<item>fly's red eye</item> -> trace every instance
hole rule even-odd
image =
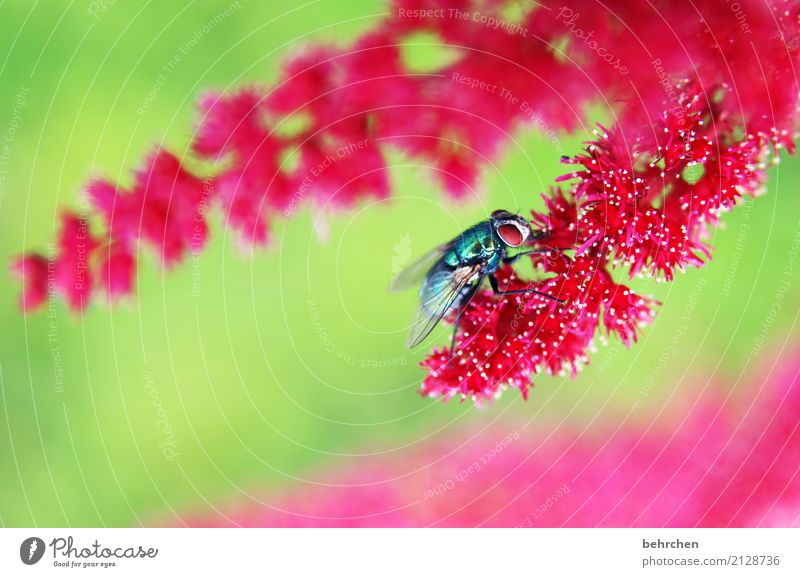
[[[518,227],[512,224],[505,224],[498,227],[497,231],[501,239],[508,245],[514,247],[520,246],[524,240],[523,234]]]

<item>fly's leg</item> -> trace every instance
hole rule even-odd
[[[493,291],[496,295],[505,296],[519,294],[537,294],[559,302],[561,305],[567,301],[558,298],[551,295],[531,288],[515,290],[499,290],[498,281],[494,275],[489,275],[489,280]]]
[[[498,285],[497,278],[493,275],[489,275],[490,283],[495,294],[500,295],[531,294],[531,293],[540,295],[556,301],[562,304],[567,301],[557,298],[549,294],[533,289],[508,290],[500,291]],[[567,250],[571,250],[571,248],[549,248],[545,249],[538,249],[521,252],[511,256],[503,258],[502,262],[508,265],[512,265],[523,256],[534,254],[544,254],[554,252],[561,252]]]
[[[542,254],[549,253],[554,251],[559,252],[571,249],[565,248],[550,248],[546,249],[540,249],[525,251],[516,254],[508,257],[503,258],[503,263],[506,264],[513,265],[517,260],[523,256],[534,254]]]
[[[448,364],[452,369],[452,363],[455,350],[456,340],[457,333],[462,315],[465,309],[481,283],[479,281],[471,288],[468,291],[462,299],[462,301],[459,305],[454,325],[448,362]]]
[[[452,369],[453,363],[453,358],[455,349],[456,337],[461,317],[463,313],[465,306],[461,305],[463,306],[459,306],[457,314],[454,325],[453,332],[451,339],[451,345],[449,355],[448,364]]]

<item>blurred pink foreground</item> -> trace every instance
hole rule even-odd
[[[283,494],[266,494],[210,512],[185,517],[178,523],[196,526],[443,526],[452,527],[497,526],[545,527],[574,526],[721,527],[800,526],[800,383],[800,350],[784,352],[783,361],[766,364],[731,394],[704,393],[696,403],[653,424],[608,423],[583,431],[556,424],[510,424],[495,406],[502,425],[456,430],[436,435],[436,441],[362,460],[360,465],[316,479],[330,485],[310,484]]]

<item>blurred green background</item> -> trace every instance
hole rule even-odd
[[[664,301],[661,313],[631,351],[614,342],[593,354],[592,365],[576,378],[540,376],[527,404],[512,390],[490,407],[431,401],[415,394],[423,373],[416,365],[428,349],[405,350],[405,333],[415,305],[415,294],[390,295],[384,289],[397,266],[484,217],[491,209],[540,207],[539,195],[563,170],[548,138],[531,131],[521,134],[496,166],[487,167],[481,194],[464,204],[449,201],[422,168],[405,165],[392,168],[395,197],[390,202],[366,203],[350,213],[328,215],[329,239],[319,240],[307,208],[289,222],[276,222],[270,251],[244,252],[223,230],[217,213],[209,249],[165,275],[148,254],[142,266],[135,298],[112,309],[99,301],[82,317],[68,312],[59,301],[26,318],[17,311],[17,285],[6,271],[0,290],[0,399],[0,524],[7,526],[123,526],[179,522],[177,514],[314,479],[318,472],[359,461],[365,454],[405,447],[469,421],[492,421],[513,415],[582,425],[626,416],[647,421],[662,409],[699,394],[697,375],[732,384],[752,365],[761,341],[777,353],[796,322],[800,292],[786,265],[791,242],[800,229],[800,161],[792,157],[770,170],[769,194],[725,217],[725,227],[713,235],[714,261],[666,286],[636,279],[635,285]],[[18,120],[0,192],[0,260],[27,250],[47,250],[53,236],[57,206],[80,207],[82,182],[95,173],[126,183],[145,152],[158,141],[179,152],[185,150],[196,115],[194,100],[205,89],[274,81],[281,59],[310,40],[343,42],[369,27],[387,9],[381,2],[324,0],[295,5],[273,2],[192,2],[185,4],[100,0],[93,2],[3,3],[0,7],[0,134]],[[576,152],[587,134],[559,137],[564,152]],[[786,293],[774,322],[764,319],[781,291]],[[180,51],[212,20],[217,23],[184,54]],[[180,52],[182,60],[167,73],[164,67]]]

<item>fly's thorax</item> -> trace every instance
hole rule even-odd
[[[451,264],[455,266],[459,264],[480,262],[478,261],[484,261],[502,251],[504,247],[502,243],[495,233],[491,223],[487,221],[474,226],[464,232],[456,240],[453,246],[453,252]]]

